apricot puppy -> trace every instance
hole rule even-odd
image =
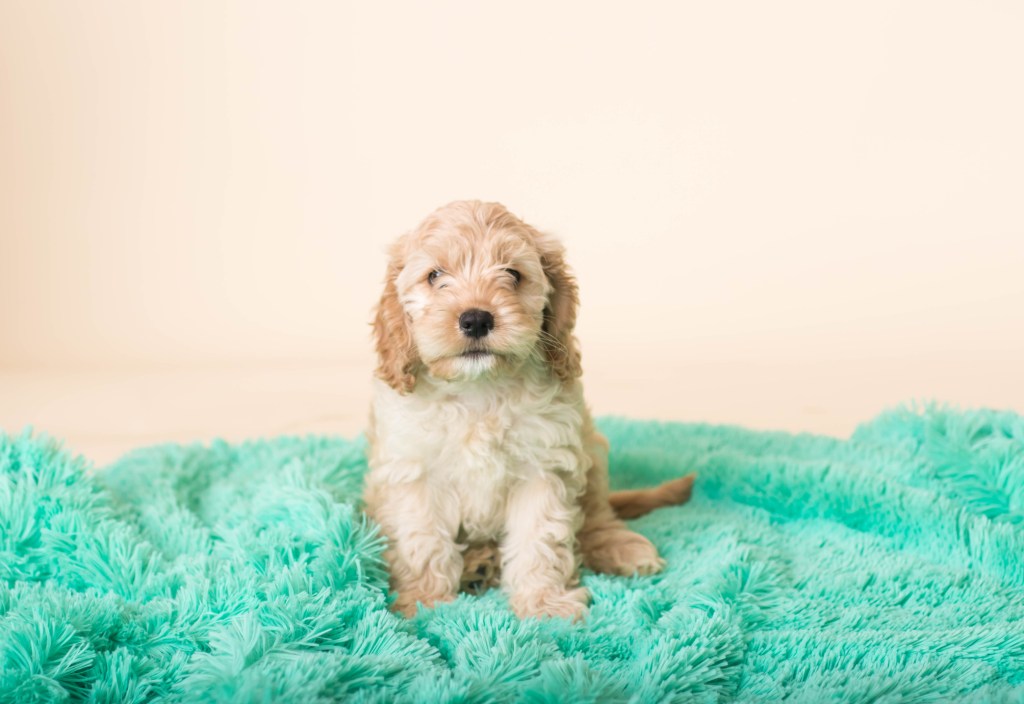
[[[665,564],[649,540],[624,526],[610,503],[607,470],[608,441],[596,431],[583,397],[579,350],[573,332],[578,305],[577,288],[560,243],[519,220],[498,203],[459,201],[440,208],[391,247],[385,285],[373,326],[379,362],[371,416],[369,471],[365,496],[368,514],[380,524],[389,541],[387,552],[397,611],[413,614],[418,602],[427,606],[454,598],[462,581],[468,552],[472,571],[483,573],[500,558],[500,582],[518,616],[581,617],[590,597],[579,584],[580,563],[596,571],[625,575],[655,573]],[[650,497],[618,496],[622,515],[638,515],[653,507]]]

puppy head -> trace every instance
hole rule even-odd
[[[556,241],[525,224],[499,204],[460,200],[436,210],[415,230],[400,238],[391,248],[385,286],[374,320],[374,336],[379,359],[377,375],[402,394],[412,390],[420,373],[447,380],[474,379],[516,369],[531,359],[547,363],[556,377],[566,382],[580,376],[580,357],[573,335],[578,301],[577,286],[564,261],[564,248]]]

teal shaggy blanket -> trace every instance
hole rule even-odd
[[[357,507],[365,464],[363,441],[315,437],[144,449],[95,474],[43,438],[0,436],[0,701],[193,702],[602,702],[779,701],[913,702],[960,701],[1024,702],[1024,419],[1009,413],[931,409],[891,411],[860,427],[849,441],[720,427],[604,419],[600,425],[612,440],[612,480],[618,488],[651,485],[693,470],[699,474],[693,501],[632,522],[660,548],[669,566],[654,578],[624,578],[584,573],[594,603],[584,622],[517,620],[499,590],[422,611],[411,621],[389,613],[381,539]]]

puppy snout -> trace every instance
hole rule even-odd
[[[459,318],[459,326],[463,335],[474,339],[478,339],[486,336],[494,328],[494,319],[491,313],[478,309],[471,309],[462,313]]]

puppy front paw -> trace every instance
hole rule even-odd
[[[548,617],[567,618],[574,621],[581,619],[586,613],[589,602],[589,591],[583,587],[571,589],[557,589],[540,591],[520,592],[513,594],[510,599],[510,603],[514,611],[519,618],[536,617]]]

